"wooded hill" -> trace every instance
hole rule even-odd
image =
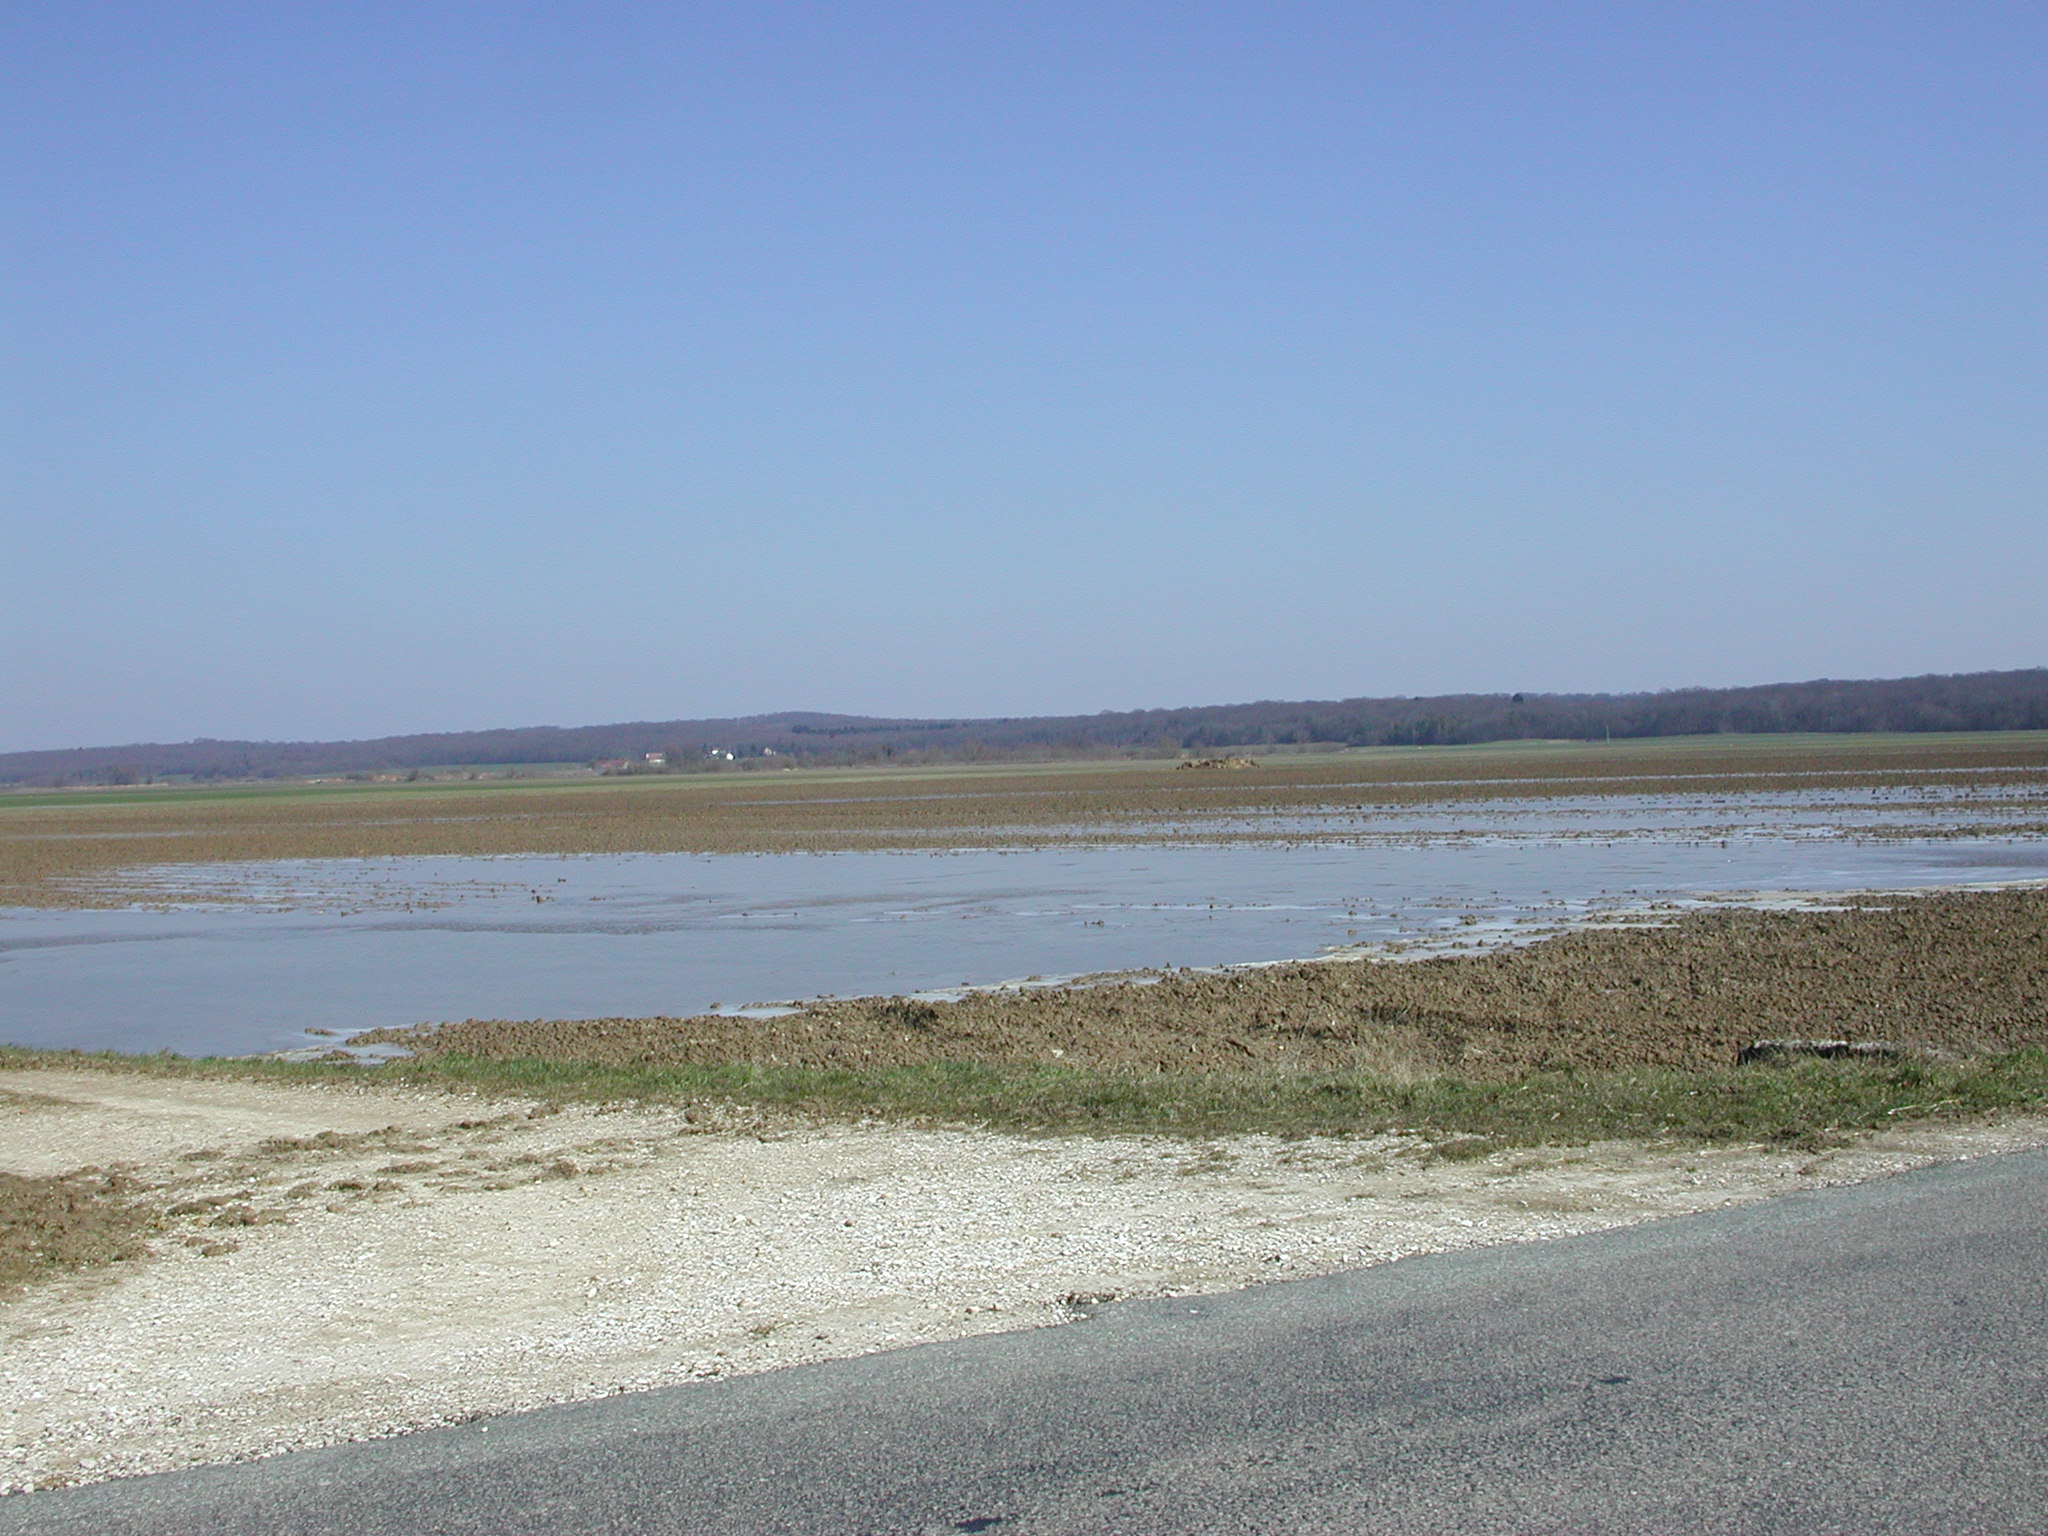
[[[2023,670],[1862,681],[1823,680],[1725,689],[1698,688],[1635,694],[1498,694],[1258,703],[1102,713],[1088,716],[940,720],[879,718],[798,712],[747,717],[410,735],[351,742],[197,741],[0,754],[0,783],[43,785],[393,774],[473,765],[624,764],[647,772],[646,753],[667,754],[666,772],[792,761],[809,764],[972,759],[1035,759],[1121,755],[1168,756],[1280,745],[1436,745],[1524,739],[1613,739],[1725,733],[1833,733],[2048,729],[2048,667]]]

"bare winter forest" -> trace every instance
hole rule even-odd
[[[1922,732],[2048,729],[2048,668],[1882,680],[1822,680],[1725,689],[1697,688],[1633,694],[1485,694],[1254,703],[1102,713],[1084,716],[974,719],[894,719],[801,712],[746,717],[424,734],[345,742],[196,741],[0,753],[0,784],[133,783],[165,778],[242,779],[387,772],[476,764],[607,763],[670,771],[780,759],[811,764],[1177,755],[1225,748],[1440,745],[1533,739],[1592,740],[1723,734]]]

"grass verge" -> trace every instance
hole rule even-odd
[[[1545,1073],[1500,1083],[1445,1076],[1398,1083],[1364,1074],[1269,1071],[1133,1072],[1057,1065],[950,1062],[858,1069],[748,1064],[613,1066],[565,1060],[485,1059],[449,1054],[367,1068],[338,1064],[76,1054],[0,1048],[0,1067],[85,1067],[160,1074],[435,1088],[561,1101],[717,1102],[832,1121],[879,1119],[927,1125],[975,1125],[1010,1131],[1197,1136],[1256,1133],[1292,1136],[1412,1132],[1432,1138],[1446,1155],[1477,1155],[1496,1147],[1638,1139],[1821,1146],[1852,1132],[2005,1111],[2048,1109],[2048,1050],[2027,1049],[1960,1062],[1803,1060],[1793,1064],[1694,1071],[1662,1069],[1595,1074]]]

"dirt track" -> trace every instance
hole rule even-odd
[[[1447,1072],[1498,1082],[1542,1070],[1609,1071],[1640,1066],[1725,1067],[1755,1037],[1819,1035],[1922,1043],[1963,1053],[2048,1045],[2048,890],[2038,888],[1888,898],[1886,906],[1803,912],[1719,911],[1688,915],[1664,927],[1592,929],[1493,954],[1393,963],[1319,962],[1214,973],[1174,972],[1149,983],[971,994],[959,1003],[882,998],[825,1003],[782,1018],[605,1019],[582,1021],[468,1021],[424,1031],[379,1031],[359,1039],[404,1041],[424,1052],[585,1060],[611,1065],[745,1061],[871,1067],[946,1060],[1037,1061],[1146,1070],[1203,1070],[1247,1066],[1363,1070],[1403,1078]]]

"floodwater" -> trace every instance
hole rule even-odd
[[[2048,841],[2005,830],[2011,811],[1993,794],[1961,807],[1944,795],[1815,797],[1642,797],[1415,808],[1159,830],[1173,842],[988,851],[798,855],[620,855],[342,860],[169,867],[155,875],[162,901],[124,910],[0,910],[0,1040],[42,1047],[244,1053],[296,1048],[369,1027],[472,1017],[579,1017],[693,1013],[821,996],[915,991],[1119,970],[1269,961],[1391,942],[1495,942],[1610,909],[1736,893],[1902,888],[2048,878]]]

